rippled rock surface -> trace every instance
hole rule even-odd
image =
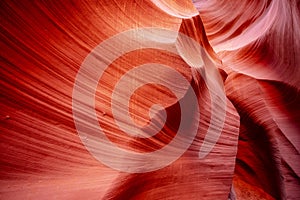
[[[0,199],[147,199],[151,200],[160,199],[300,199],[300,55],[300,3],[295,0],[244,0],[240,1],[212,0],[174,1],[170,0],[56,1],[4,1],[0,2],[1,67],[0,72],[1,107],[0,112]]]

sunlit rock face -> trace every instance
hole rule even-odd
[[[0,199],[196,199],[300,199],[300,193],[300,78],[300,23],[299,3],[295,0],[249,1],[201,0],[187,1],[155,0],[120,0],[116,1],[88,1],[62,2],[42,1],[0,1],[1,29],[1,57],[0,162]]]

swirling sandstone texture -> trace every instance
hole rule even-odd
[[[181,0],[112,0],[58,1],[2,0],[0,4],[0,56],[0,99],[0,199],[76,199],[121,199],[150,199],[190,200],[207,199],[300,199],[300,14],[300,2],[296,0],[195,0],[191,1]],[[90,138],[81,137],[74,122],[74,111],[85,117],[85,110],[74,110],[73,92],[77,74],[85,60],[94,48],[115,35],[131,29],[137,29],[146,27],[164,29],[181,33],[193,39],[202,49],[182,37],[164,38],[159,43],[175,42],[179,55],[161,49],[143,48],[126,53],[111,63],[99,79],[95,94],[95,111],[98,122],[109,140],[120,148],[144,154],[158,150],[171,143],[179,129],[182,120],[189,122],[182,131],[189,136],[189,126],[197,127],[196,134],[189,147],[177,160],[157,170],[143,173],[133,173],[112,169],[98,160],[85,145]],[[159,68],[147,69],[142,77],[136,74],[128,76],[132,81],[123,87],[126,92],[132,85],[137,85],[149,77],[163,81],[169,88],[152,82],[137,88],[131,96],[129,104],[125,102],[126,96],[121,92],[116,103],[111,103],[117,82],[134,67],[147,63],[159,63],[176,70],[189,84],[181,84],[174,74]],[[119,115],[117,120],[112,110],[114,105],[119,113],[123,113],[123,106],[128,107],[131,122],[146,130],[149,123],[160,124],[164,111],[167,117],[158,134],[148,138],[141,138],[130,135],[120,129],[116,121],[121,120],[129,130],[134,126]],[[188,119],[181,119],[180,101],[188,101],[192,90],[196,95],[197,103],[190,103]],[[133,43],[134,37],[111,45],[111,51],[115,52]],[[86,124],[86,131],[96,129],[86,117],[78,118]],[[121,165],[137,163],[136,159],[124,156]],[[149,113],[149,108],[158,103],[164,108],[154,113]],[[81,83],[81,91],[88,91],[91,86],[88,81]],[[114,149],[102,149],[114,162]],[[83,77],[93,77],[97,72],[83,71]],[[109,58],[109,53],[101,56],[105,63]],[[167,153],[161,157],[161,163],[168,157]]]

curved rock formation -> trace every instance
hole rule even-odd
[[[179,1],[161,0],[75,1],[0,1],[1,26],[0,111],[0,199],[175,199],[300,199],[300,90],[300,55],[300,22],[299,2],[295,0],[250,1],[210,0]]]

